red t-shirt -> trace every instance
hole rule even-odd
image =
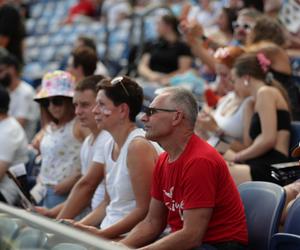
[[[168,215],[168,223],[173,232],[182,229],[183,225],[183,210],[199,208],[213,208],[213,213],[203,240],[204,243],[214,243],[232,241],[236,241],[247,244],[248,240],[246,221],[243,205],[236,186],[222,157],[216,150],[195,135],[193,135],[187,145],[184,151],[177,160],[171,163],[167,162],[169,158],[166,152],[161,154],[155,168],[152,183],[152,197],[163,202],[169,210]]]

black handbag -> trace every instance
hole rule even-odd
[[[283,186],[287,185],[297,180],[298,179],[300,179],[300,166],[298,161],[296,162],[289,162],[285,163],[273,164],[271,166],[271,174],[273,178],[274,178]]]

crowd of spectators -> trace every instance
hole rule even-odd
[[[64,57],[58,67],[43,75],[40,85],[35,88],[24,80],[22,70],[26,65],[26,51],[22,45],[26,38],[25,19],[30,13],[30,2],[26,7],[18,2],[0,1],[0,200],[13,205],[14,190],[9,190],[8,172],[18,178],[24,191],[36,206],[35,211],[44,216],[64,221],[74,227],[128,248],[151,249],[247,249],[248,241],[246,218],[237,186],[248,181],[265,181],[284,186],[287,193],[287,209],[300,192],[297,176],[288,180],[276,179],[272,173],[272,164],[295,161],[299,154],[291,154],[291,123],[300,120],[300,82],[291,61],[299,56],[300,29],[287,25],[285,11],[289,4],[300,4],[296,0],[281,4],[277,1],[169,1],[165,2],[168,10],[156,16],[156,39],[137,46],[143,49],[135,68],[128,64],[121,71],[131,68],[130,76],[112,74],[106,61],[99,57],[97,45],[93,38],[85,35],[78,36],[70,54]],[[79,0],[69,10],[69,14],[60,23],[62,28],[75,23],[106,23],[109,29],[114,29],[154,3],[150,1],[97,0]],[[32,172],[32,168],[36,168],[33,188],[25,180]],[[41,159],[41,163],[32,167],[28,158]],[[128,49],[134,51],[134,45]]]

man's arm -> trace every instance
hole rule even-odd
[[[92,162],[92,163],[88,170],[88,173],[79,180],[74,187],[71,192],[63,208],[58,215],[56,219],[71,219],[78,215],[85,208],[89,205],[95,191],[97,187],[101,182],[103,178],[104,174],[104,165],[96,162]]]
[[[167,223],[167,209],[162,202],[152,198],[150,204],[149,211],[145,219],[136,226],[125,239],[124,239],[119,242],[131,247],[140,247],[150,243],[157,239],[162,232],[165,228]]]
[[[7,162],[0,160],[0,181],[5,175],[5,174],[9,167],[8,162]]]
[[[163,238],[151,244],[139,249],[142,250],[170,250],[168,249],[177,250],[186,250],[191,249],[200,245],[206,232],[212,213],[213,209],[211,208],[201,208],[197,209],[192,209],[183,211],[183,217],[184,223],[182,229]]]

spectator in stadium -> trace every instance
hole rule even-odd
[[[178,28],[178,21],[176,17],[171,15],[164,15],[158,22],[157,26],[157,30],[159,39],[151,44],[145,51],[142,57],[138,67],[138,71],[141,76],[148,81],[154,85],[159,86],[164,86],[169,84],[169,79],[173,76],[185,72],[191,68],[192,63],[192,59],[191,52],[189,48],[186,43],[182,42]]]
[[[270,73],[285,89],[289,97],[290,104],[291,108],[292,120],[300,120],[300,94],[298,86],[293,76],[291,66],[290,59],[285,49],[279,46],[274,43],[266,41],[261,41],[251,45],[247,47],[247,51],[252,51],[261,52],[265,54],[269,58],[271,62],[270,69]]]
[[[81,144],[86,135],[86,133],[75,118],[75,109],[72,100],[74,92],[73,91],[75,83],[73,76],[67,72],[61,71],[55,71],[46,73],[42,80],[42,87],[34,99],[40,104],[43,123],[43,128],[41,133],[40,142],[35,144],[40,151],[42,160],[41,170],[37,182],[38,187],[43,195],[43,207],[51,208],[62,202],[67,198],[68,194],[80,176],[80,161],[79,157]]]
[[[94,74],[97,66],[97,60],[98,62],[97,54],[94,50],[89,47],[84,46],[80,46],[80,47],[75,48],[71,54],[71,57],[69,58],[67,70],[69,72],[75,77],[77,83],[78,82],[82,80],[82,79],[86,77]]]
[[[75,40],[73,51],[80,47],[86,47],[91,48],[97,55],[97,47],[94,39],[90,37],[82,35]],[[98,60],[97,63],[96,69],[94,73],[95,74],[100,75],[109,76],[109,73],[107,69],[103,63],[102,64],[101,60]],[[68,65],[67,66],[68,62],[70,56],[67,56],[63,61],[61,64],[60,69],[65,70]]]
[[[105,180],[105,188],[106,192],[104,200],[93,212],[79,222],[74,224],[75,226],[99,236],[112,239],[120,237],[124,234],[128,233],[134,226],[144,218],[148,210],[150,197],[150,186],[152,171],[160,149],[157,144],[151,143],[144,138],[145,131],[136,127],[135,122],[136,115],[140,112],[142,106],[143,98],[142,88],[134,81],[130,77],[123,76],[108,80],[102,80],[99,86],[99,91],[97,95],[97,103],[94,109],[95,118],[98,124],[99,124],[112,135],[113,139],[106,144],[104,150]],[[100,229],[88,225],[98,226],[100,223]]]
[[[247,148],[237,153],[231,150],[227,151],[224,155],[225,159],[230,162],[229,169],[237,185],[243,182],[252,180],[257,181],[265,181],[274,182],[280,184],[276,179],[271,176],[270,165],[276,163],[285,162],[289,161],[288,154],[290,135],[290,130],[291,120],[288,97],[284,89],[269,73],[271,62],[263,53],[246,53],[236,60],[232,73],[232,78],[233,84],[238,85],[243,89],[250,92],[255,101],[254,106],[254,113],[252,117],[249,132],[252,142]]]
[[[236,22],[233,23],[234,33],[233,39],[234,37],[234,39],[231,44],[233,45],[237,45],[244,46],[246,43],[249,35],[256,22],[257,18],[262,14],[258,11],[250,8],[251,9],[243,9],[239,11],[238,16]]]
[[[18,121],[24,129],[26,133],[29,143],[35,135],[39,117],[39,109],[37,104],[33,100],[35,95],[35,91],[31,85],[24,81],[20,79],[21,69],[21,64],[15,56],[4,50],[0,54],[0,84],[9,90],[10,96],[11,102],[10,100],[9,114],[17,119]]]
[[[11,117],[8,113],[9,109],[9,105],[10,99],[9,94],[4,87],[0,86],[0,148],[0,200],[8,203],[12,205],[14,196],[10,195],[17,192],[14,187],[8,186],[6,171],[11,170],[17,165],[19,173],[26,173],[25,164],[28,160],[27,151],[27,141],[25,133],[23,129],[20,125],[15,118]]]
[[[151,201],[148,213],[145,219],[134,228],[127,237],[119,242],[131,247],[141,247],[138,249],[191,249],[195,248],[204,249],[235,249],[247,249],[247,231],[246,220],[242,203],[239,194],[226,164],[220,155],[210,146],[193,133],[198,111],[196,100],[188,90],[176,87],[170,87],[163,90],[153,101],[149,107],[145,109],[145,113],[142,119],[145,124],[146,136],[149,140],[157,141],[166,151],[160,155],[154,171],[152,182]],[[173,232],[160,239],[158,238],[168,224]]]
[[[76,184],[72,190],[66,202],[55,207],[49,210],[38,206],[37,211],[42,214],[48,217],[62,219],[60,218],[77,219],[80,213],[89,211],[88,207],[94,210],[104,198],[104,185],[101,181],[103,178],[104,165],[98,160],[103,158],[105,143],[110,140],[111,137],[108,132],[103,130],[100,124],[97,125],[92,110],[96,103],[97,85],[104,77],[100,75],[94,75],[86,78],[79,82],[75,89],[73,100],[75,107],[75,112],[78,119],[82,126],[90,129],[91,134],[85,138],[81,148],[80,158],[81,164],[81,171],[82,177]]]
[[[25,26],[20,13],[16,7],[11,4],[7,3],[0,6],[0,47],[5,48],[18,59],[21,64],[25,63],[24,62],[23,53],[23,41],[25,37]]]
[[[235,61],[244,51],[239,47],[226,47],[224,48],[219,48],[214,55],[216,62],[217,79],[219,79],[219,83],[217,87],[217,93],[223,92],[224,95],[218,102],[215,109],[207,108],[207,106],[202,107],[202,109],[199,113],[195,127],[195,132],[203,139],[209,139],[210,136],[217,136],[229,143],[231,148],[238,151],[242,149],[244,145],[248,145],[250,140],[248,130],[249,132],[250,119],[253,113],[253,98],[251,97],[249,92],[241,91],[238,86],[231,83],[230,71]]]

